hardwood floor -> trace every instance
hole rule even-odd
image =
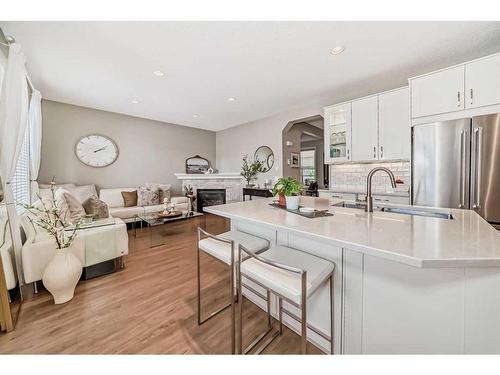
[[[50,294],[45,291],[25,299],[15,331],[7,334],[0,334],[0,353],[122,354],[181,354],[188,353],[211,354],[230,354],[229,308],[201,326],[197,326],[196,309],[196,227],[205,225],[205,217],[166,224],[169,232],[166,246],[149,248],[149,237],[145,229],[139,230],[137,238],[129,231],[129,254],[126,259],[126,267],[123,271],[79,283],[73,300],[63,305],[54,305]],[[227,270],[222,264],[202,255],[203,308],[206,313],[228,301],[229,278]],[[245,302],[244,331],[245,343],[251,342],[266,326],[266,314],[253,304]],[[265,353],[282,353],[291,354],[299,352],[299,336],[285,328],[284,334],[266,348]],[[223,219],[207,214],[206,227],[209,232],[219,233],[228,229],[228,223]],[[321,353],[314,346],[309,345],[308,353]]]

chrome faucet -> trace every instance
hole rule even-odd
[[[376,167],[369,172],[367,178],[367,185],[366,206],[365,211],[368,212],[373,212],[373,208],[372,189],[372,178],[374,174],[378,171],[382,171],[386,172],[389,176],[391,181],[392,188],[396,188],[396,184],[395,177],[392,171],[391,172],[388,168],[382,167]]]

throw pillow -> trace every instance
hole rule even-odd
[[[93,196],[97,196],[97,192],[95,186],[96,185],[91,184],[89,185],[85,185],[69,187],[64,188],[69,192],[82,203],[86,201],[89,197]]]
[[[160,203],[158,185],[154,184],[145,184],[140,186],[138,192],[138,199],[137,206],[149,206],[161,204]]]
[[[109,210],[107,204],[99,199],[95,194],[86,200],[82,205],[84,207],[86,214],[94,215],[94,219],[103,219],[109,217]]]
[[[170,188],[171,190],[171,185],[169,184],[164,184],[166,185],[160,184],[158,185],[159,195],[159,203],[162,204],[164,203],[164,199],[167,199],[168,202],[170,202],[171,195]]]
[[[85,216],[85,211],[83,207],[79,201],[65,189],[59,188],[55,193],[55,200],[56,206],[60,209],[61,215],[61,220],[66,223],[76,223],[81,217]]]
[[[130,207],[137,206],[138,204],[138,194],[137,190],[135,190],[130,192],[122,191],[121,194],[122,195],[124,202],[124,207]]]

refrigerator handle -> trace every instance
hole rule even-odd
[[[466,151],[465,153],[466,144],[465,146],[466,136],[466,132],[463,130],[461,130],[460,135],[460,201],[458,205],[459,208],[464,208],[465,202],[465,172],[464,172],[466,160],[465,161],[465,157]]]
[[[480,209],[480,199],[481,177],[481,169],[482,147],[482,129],[483,128],[479,127],[474,129],[475,139],[475,183],[474,192],[475,192],[474,196],[473,209]]]

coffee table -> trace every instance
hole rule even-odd
[[[203,213],[193,212],[182,213],[182,215],[173,217],[161,217],[159,211],[154,213],[142,214],[137,215],[133,223],[134,231],[134,236],[137,237],[137,221],[141,221],[141,228],[142,226],[142,222],[146,223],[148,227],[150,239],[150,247],[155,247],[165,245],[165,237],[166,239],[165,230],[165,224],[175,221],[191,219],[191,218],[196,217],[203,216]]]

